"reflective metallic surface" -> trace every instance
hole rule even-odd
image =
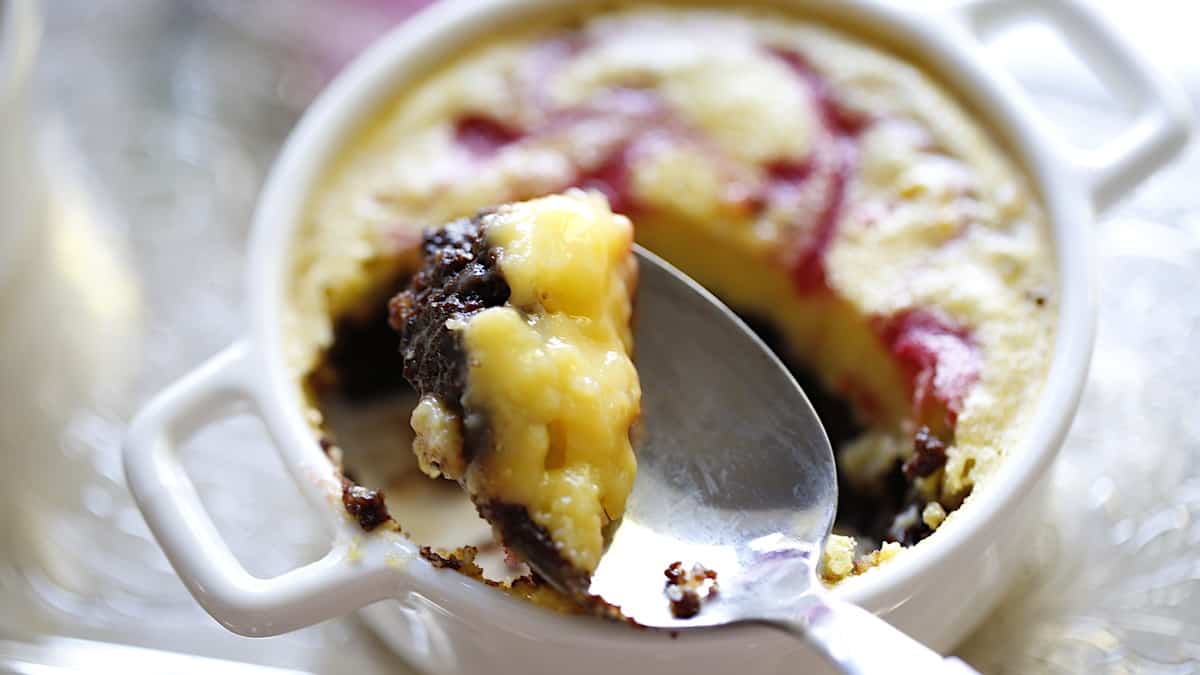
[[[845,673],[868,675],[892,672],[969,673],[974,671],[937,655],[868,612],[833,598],[816,579],[816,569],[837,508],[836,470],[831,446],[813,407],[786,368],[752,332],[716,298],[658,258],[638,247],[640,261],[636,346],[645,425],[638,439],[638,475],[625,513],[592,580],[591,591],[643,626],[682,629],[763,620],[810,642]],[[716,574],[719,591],[699,598],[696,616],[678,616],[663,593],[666,568],[680,562],[685,573],[697,565]]]
[[[620,607],[624,614],[647,626],[714,625],[747,618],[765,618],[770,599],[797,599],[806,592],[836,508],[837,491],[834,461],[828,439],[808,400],[783,365],[746,326],[707,292],[641,248],[636,330],[636,357],[643,393],[644,426],[637,435],[638,475],[623,518],[593,578],[591,592]],[[697,563],[716,572],[721,590],[693,620],[675,620],[663,592],[666,567],[679,560],[687,570]],[[789,573],[768,586],[764,578],[786,558]]]
[[[120,439],[129,416],[146,398],[244,332],[242,277],[246,232],[257,189],[283,138],[308,100],[345,59],[415,4],[380,0],[179,0],[51,0],[37,81],[43,128],[52,136],[49,165],[58,214],[38,236],[19,278],[0,290],[0,633],[66,635],[321,672],[394,673],[405,669],[362,623],[351,617],[278,638],[251,640],[230,635],[202,612],[170,570],[131,504],[119,468]],[[1193,353],[1200,331],[1200,201],[1195,186],[1200,150],[1194,146],[1176,166],[1157,177],[1095,228],[1101,271],[1100,325],[1092,373],[1079,417],[1052,475],[1051,505],[1021,573],[1024,581],[960,653],[987,673],[1186,673],[1200,668],[1200,418],[1200,368]],[[265,441],[256,425],[237,420],[198,439],[187,452],[188,466],[221,529],[252,572],[281,572],[319,552],[307,505],[287,482],[273,453],[244,451]],[[1095,142],[1120,126],[1125,112],[1042,36],[1014,32],[996,46],[1070,141]],[[1200,92],[1194,2],[1103,0],[1103,8],[1195,93]]]

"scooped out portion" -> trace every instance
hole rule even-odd
[[[823,580],[832,585],[869,572],[944,529],[1026,443],[1054,351],[1059,310],[1055,249],[1044,209],[1017,161],[936,77],[898,55],[806,16],[736,3],[617,3],[562,3],[564,11],[472,44],[397,92],[332,160],[296,232],[282,331],[285,362],[309,397],[306,413],[322,438],[333,430],[339,398],[375,388],[403,370],[392,333],[374,330],[386,298],[396,294],[420,263],[423,226],[464,217],[490,205],[522,201],[576,187],[599,191],[636,223],[637,241],[689,275],[741,315],[796,373],[824,423],[838,460],[839,519],[822,565]],[[430,402],[417,415],[432,430],[441,415],[462,414],[461,405],[444,413]],[[420,508],[392,508],[402,521],[419,519]],[[476,532],[452,526],[445,532],[476,543]],[[390,489],[395,498],[416,498],[417,490]]]
[[[612,212],[600,193],[573,191],[506,205],[425,232],[422,265],[406,289],[390,301],[391,325],[400,333],[405,375],[421,398],[411,417],[418,463],[427,475],[458,480],[505,547],[548,578],[565,581],[572,591],[583,592],[604,551],[606,526],[621,517],[637,471],[629,433],[640,412],[641,387],[632,360],[632,311],[637,275],[630,220]]]

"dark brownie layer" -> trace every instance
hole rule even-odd
[[[497,252],[486,243],[485,228],[486,211],[470,219],[461,219],[425,233],[422,265],[407,288],[389,303],[390,324],[400,335],[404,376],[421,397],[434,396],[463,420],[463,452],[466,463],[488,450],[491,443],[486,412],[467,408],[462,402],[467,383],[467,356],[457,332],[446,325],[453,320],[463,321],[488,308],[505,305],[511,292],[498,266]],[[525,506],[489,500],[485,495],[471,495],[480,515],[492,525],[503,545],[546,577],[562,583],[566,592],[585,595],[590,581],[587,574],[576,569],[564,559],[548,532],[532,520]]]
[[[560,553],[550,534],[532,520],[526,506],[490,501],[476,501],[477,510],[484,519],[491,523],[506,547],[521,559],[527,562],[540,576],[549,580],[562,591],[574,596],[587,596],[591,576],[569,564]]]
[[[498,267],[496,251],[489,247],[483,232],[484,212],[471,219],[460,219],[439,228],[427,230],[424,237],[422,266],[405,290],[392,299],[388,306],[391,326],[400,333],[404,376],[422,397],[434,395],[450,410],[462,413],[461,398],[466,386],[466,361],[458,334],[446,325],[450,319],[464,320],[485,309],[505,305],[511,291]]]

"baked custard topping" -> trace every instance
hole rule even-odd
[[[837,452],[840,495],[838,533],[856,535],[857,542],[835,536],[826,554],[825,577],[832,583],[877,565],[955,521],[955,511],[1018,450],[1035,410],[1054,342],[1057,307],[1053,250],[1040,204],[1017,165],[960,104],[918,68],[847,35],[784,13],[716,6],[690,7],[676,3],[585,13],[568,22],[529,26],[474,45],[401,91],[333,162],[297,234],[285,331],[289,363],[301,379],[316,368],[334,343],[333,321],[351,317],[417,268],[423,226],[467,216],[491,205],[526,200],[576,187],[602,192],[614,210],[633,218],[638,241],[676,265],[753,323],[812,384],[842,403],[841,414],[821,414]],[[447,404],[452,376],[435,402],[423,402],[414,415],[428,469],[469,473],[462,459],[429,451],[454,441],[435,432],[465,412]],[[548,344],[514,285],[512,306],[531,345]],[[510,302],[488,285],[470,300],[477,310]],[[470,415],[461,421],[464,445],[471,446]]]
[[[612,213],[603,195],[572,190],[566,193],[503,206],[426,238],[424,266],[411,286],[393,301],[395,324],[401,330],[406,376],[422,396],[412,415],[416,452],[423,472],[458,480],[505,544],[543,570],[549,555],[590,576],[604,551],[604,527],[621,516],[637,470],[629,435],[640,409],[640,386],[632,360],[632,300],[636,285],[636,263],[632,251],[632,225],[627,218]],[[444,231],[473,229],[476,240],[468,252]],[[490,288],[504,283],[508,293],[493,293],[493,302],[478,302],[480,280]]]

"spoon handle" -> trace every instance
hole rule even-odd
[[[851,675],[877,675],[899,673],[921,673],[925,675],[980,675],[975,670],[959,659],[940,655],[869,612],[849,603],[829,597],[814,597],[798,618],[772,621],[774,626],[803,639],[820,652],[842,672]]]

